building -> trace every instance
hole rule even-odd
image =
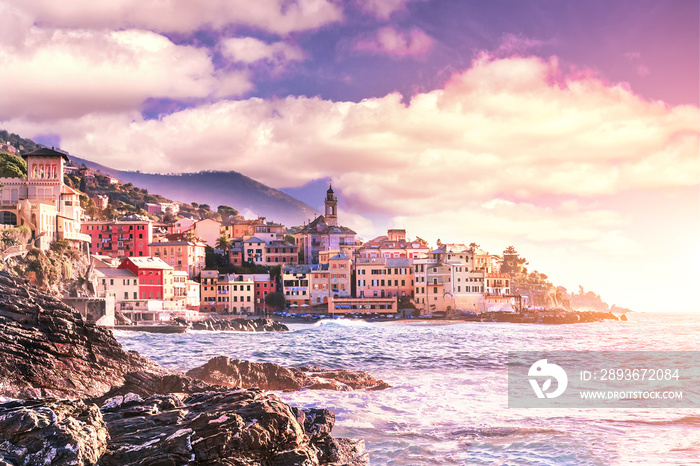
[[[315,270],[319,265],[310,265],[291,265],[282,268],[282,291],[288,304],[292,307],[308,307],[310,304],[310,291],[309,284],[312,271],[312,266]]]
[[[214,312],[222,314],[249,314],[255,312],[255,282],[253,276],[230,274],[220,274],[215,270],[203,270],[201,278],[201,299],[200,310],[204,312]]]
[[[242,261],[270,267],[282,264],[296,264],[298,257],[298,247],[283,240],[275,240],[269,241],[256,237],[252,237],[242,242]],[[235,253],[229,253],[232,264],[236,265],[238,257]]]
[[[319,264],[319,251],[338,250],[349,257],[354,257],[355,253],[359,246],[356,241],[356,234],[352,229],[338,225],[337,198],[331,186],[329,187],[325,201],[325,215],[319,216],[308,224],[304,226],[302,230],[294,235],[303,263],[308,264]]]
[[[0,141],[0,153],[7,153],[15,155],[18,155],[19,153],[18,149],[10,144],[6,142],[2,141]]]
[[[219,275],[218,270],[204,270],[201,272],[200,287],[200,297],[201,295],[200,308],[200,312],[217,312],[217,297],[220,295],[217,293],[218,279]]]
[[[410,259],[425,257],[430,249],[425,243],[419,240],[406,240],[406,231],[403,229],[389,229],[387,235],[378,237],[364,243],[357,251],[357,256],[365,258],[378,258],[397,259],[401,258]]]
[[[79,192],[63,184],[64,166],[68,159],[66,154],[52,149],[42,148],[22,156],[27,162],[28,178],[16,178],[6,177],[0,178],[0,228],[8,228],[26,224],[30,229],[35,246],[45,250],[57,239],[66,239],[75,247],[87,252],[90,238],[81,232],[82,209],[80,205]]]
[[[360,257],[356,259],[355,266],[356,277],[355,294],[358,298],[365,297],[389,297],[412,298],[414,294],[414,278],[413,259],[404,258],[392,259],[381,257],[376,258]]]
[[[104,296],[111,293],[115,298],[116,303],[127,301],[134,301],[139,300],[139,287],[138,278],[136,274],[130,270],[107,267],[95,269],[95,275],[97,282],[97,296]]]
[[[145,210],[151,215],[157,215],[161,213],[176,215],[179,213],[179,204],[175,203],[145,203]]]
[[[252,281],[254,284],[254,311],[257,313],[264,313],[266,309],[265,299],[269,293],[277,292],[277,281],[271,277],[269,273],[263,274],[233,274],[229,276],[229,281]]]
[[[192,279],[200,274],[205,265],[205,246],[202,242],[178,241],[169,241],[166,239],[159,239],[149,244],[149,256],[158,257],[171,266],[174,271],[181,271],[185,272],[188,278]]]
[[[352,260],[347,256],[343,254],[337,254],[328,258],[327,263],[310,265],[309,282],[309,306],[326,305],[326,310],[330,298],[346,298],[352,296]]]
[[[266,217],[259,217],[253,220],[249,220],[238,217],[231,217],[221,225],[221,234],[226,236],[231,239],[240,239],[245,240],[252,237],[256,237],[262,239],[266,242],[280,240],[284,239],[285,228],[284,225],[266,221]]]
[[[204,219],[195,222],[190,229],[194,234],[196,238],[200,239],[209,246],[216,249],[216,241],[221,235],[221,223],[212,219]]]
[[[174,299],[174,291],[173,268],[160,259],[152,257],[129,257],[124,260],[118,268],[128,270],[135,274],[138,280],[139,287],[138,291],[140,300],[160,300],[165,301]]]
[[[100,221],[91,220],[83,222],[81,226],[81,232],[90,236],[90,254],[103,255],[114,257],[146,257],[150,255],[149,244],[153,242],[153,223],[149,220],[122,220]]]

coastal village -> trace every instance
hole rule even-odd
[[[503,265],[517,263],[518,255],[511,246],[501,255],[487,253],[476,244],[431,244],[418,237],[410,238],[404,229],[389,229],[385,235],[364,241],[351,229],[342,225],[338,212],[338,198],[331,185],[326,192],[323,214],[293,229],[262,217],[249,220],[237,215],[222,219],[181,217],[179,202],[147,203],[142,207],[151,215],[166,214],[167,222],[133,214],[109,220],[92,219],[81,206],[81,191],[64,184],[64,174],[78,172],[66,153],[46,147],[22,155],[27,164],[27,177],[1,177],[0,231],[25,226],[32,232],[27,243],[4,248],[3,259],[24,254],[32,247],[47,251],[57,241],[67,242],[70,248],[90,258],[83,289],[63,299],[103,325],[112,326],[119,322],[135,323],[169,321],[176,318],[194,322],[208,317],[266,315],[274,311],[314,317],[356,316],[411,317],[472,317],[488,313],[543,309],[550,302],[551,286],[525,295],[511,288],[513,277]],[[255,273],[222,273],[218,267],[207,267],[207,250],[232,270],[238,267],[252,268]],[[95,183],[95,172],[84,168],[82,173],[86,187]],[[107,208],[107,196],[96,196],[93,200],[101,210]],[[107,177],[108,183],[119,185],[119,179]],[[5,151],[15,148],[6,144]]]

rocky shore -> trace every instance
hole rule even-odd
[[[480,321],[523,323],[558,324],[569,324],[599,322],[606,320],[627,320],[624,314],[620,319],[611,312],[562,310],[520,313],[506,313],[498,312],[481,314]]]
[[[212,359],[204,365],[186,372],[187,376],[209,383],[230,387],[237,387],[248,388],[257,387],[266,390],[297,391],[303,389],[326,389],[338,391],[350,391],[358,389],[377,390],[390,388],[386,382],[376,379],[366,372],[362,371],[351,371],[335,369],[323,369],[319,367],[307,366],[296,369],[286,367],[271,363],[258,363],[227,358],[223,355]]]
[[[331,433],[335,418],[332,412],[322,409],[299,410],[286,405],[278,397],[255,388],[232,388],[211,384],[162,367],[134,352],[125,352],[109,331],[84,321],[78,312],[27,283],[24,279],[0,271],[0,349],[5,361],[0,367],[0,402],[0,464],[151,465],[209,464],[230,465],[318,465],[331,464],[364,465],[369,463],[363,441],[332,438]]]

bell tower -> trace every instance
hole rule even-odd
[[[329,188],[327,191],[327,195],[325,201],[325,214],[324,216],[326,225],[333,226],[337,226],[337,199],[331,185],[329,183]]]

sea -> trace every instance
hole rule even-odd
[[[569,325],[422,321],[408,322],[367,322],[355,320],[324,320],[311,324],[290,324],[290,332],[251,333],[195,331],[173,335],[120,331],[114,333],[122,345],[173,369],[183,371],[199,366],[218,355],[259,362],[270,362],[292,367],[307,365],[367,371],[392,386],[382,391],[349,391],[307,390],[291,393],[276,392],[288,404],[303,408],[328,408],[336,414],[335,437],[363,438],[372,465],[622,465],[626,464],[673,465],[700,464],[700,410],[691,408],[646,408],[610,409],[575,408],[535,409],[508,407],[508,351],[700,351],[700,317],[692,314],[654,313],[631,313],[627,322],[609,321]]]

